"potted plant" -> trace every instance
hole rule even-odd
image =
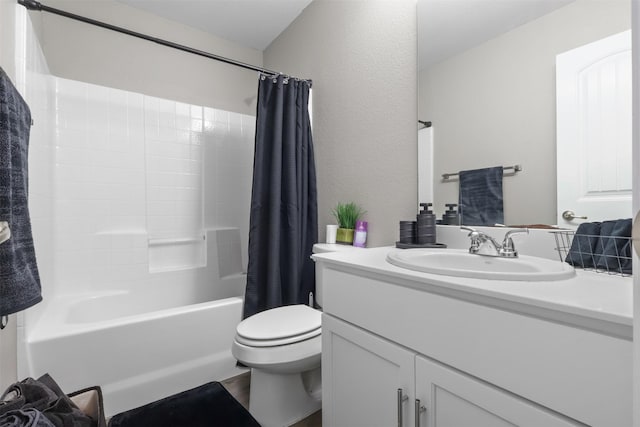
[[[332,213],[336,219],[339,227],[336,236],[336,243],[348,244],[352,244],[356,222],[364,212],[359,206],[352,202],[348,203],[340,203],[340,201],[332,211]]]

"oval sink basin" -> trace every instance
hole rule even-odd
[[[412,270],[441,275],[496,280],[523,281],[552,281],[568,279],[575,276],[575,271],[573,267],[565,263],[537,257],[521,255],[517,258],[492,257],[473,254],[469,254],[467,250],[451,249],[397,249],[388,253],[387,261],[396,266]]]

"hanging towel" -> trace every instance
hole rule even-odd
[[[459,210],[462,224],[469,225],[492,226],[497,223],[501,224],[504,223],[502,182],[503,174],[503,167],[494,167],[474,170],[462,171],[459,172]]]
[[[29,108],[4,71],[0,67],[0,221],[6,221],[11,231],[11,237],[0,245],[0,316],[8,315],[25,309],[41,301],[41,287],[33,243],[28,205],[28,146],[31,122],[31,116]]]

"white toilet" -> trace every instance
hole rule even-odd
[[[321,312],[306,305],[291,305],[267,310],[253,315],[238,324],[232,348],[232,354],[238,361],[251,368],[251,381],[249,411],[263,427],[277,427],[288,426],[321,409]],[[313,249],[314,253],[361,249],[350,246],[327,244],[316,244]],[[321,305],[321,290],[317,289],[317,302]]]

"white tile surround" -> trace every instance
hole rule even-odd
[[[16,44],[17,48],[16,85],[30,106],[34,121],[31,133],[29,157],[30,179],[30,208],[36,251],[45,301],[19,316],[18,360],[24,360],[23,341],[46,307],[57,295],[103,291],[166,281],[209,281],[193,269],[207,264],[205,240],[206,230],[231,227],[239,229],[244,269],[246,260],[254,143],[255,117],[172,101],[51,76],[33,29],[24,8],[17,8]],[[29,376],[19,361],[18,376]]]
[[[253,118],[199,106],[194,106],[55,77],[56,103],[54,238],[57,267],[54,282],[65,286],[65,292],[83,292],[89,290],[103,290],[126,281],[136,282],[145,279],[147,273],[205,266],[207,262],[203,237],[206,228],[235,226],[247,231],[248,219],[244,213],[248,210],[253,150]],[[214,171],[204,178],[205,165]],[[216,168],[229,162],[232,167]]]

